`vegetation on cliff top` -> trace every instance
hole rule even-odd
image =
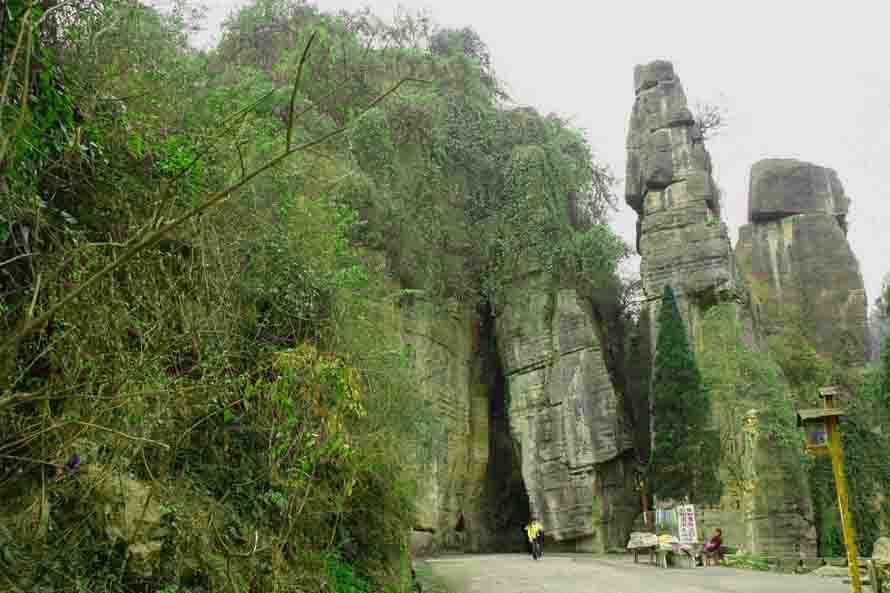
[[[219,46],[209,53],[195,52],[186,41],[194,16],[183,2],[167,15],[124,0],[80,0],[62,3],[9,0],[2,9],[0,45],[0,321],[3,338],[0,365],[0,580],[3,590],[58,591],[398,590],[406,585],[403,563],[414,501],[412,469],[403,464],[405,443],[421,439],[436,418],[423,414],[396,324],[399,298],[424,290],[428,298],[495,303],[503,283],[530,261],[567,279],[595,282],[612,276],[625,247],[603,222],[612,201],[608,171],[596,165],[582,134],[557,117],[505,107],[485,46],[471,30],[438,30],[425,18],[406,17],[387,25],[366,12],[330,15],[301,2],[258,0],[229,19]]]

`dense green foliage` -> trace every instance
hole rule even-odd
[[[712,502],[720,498],[718,470],[720,447],[719,435],[712,425],[712,405],[693,353],[689,346],[684,323],[677,305],[674,293],[670,286],[665,285],[658,320],[652,389],[654,404],[654,439],[649,472],[653,494],[663,498],[682,499],[687,496],[695,503]]]
[[[787,384],[779,367],[766,352],[762,352],[745,342],[736,303],[722,303],[712,307],[706,312],[698,329],[701,337],[698,353],[706,386],[713,398],[720,420],[720,448],[722,480],[727,494],[742,497],[751,490],[751,481],[756,478],[751,463],[756,452],[749,450],[744,428],[748,414],[754,412],[761,445],[766,447],[771,460],[770,467],[789,484],[800,484],[804,482],[801,475],[805,465],[800,432],[796,425],[796,416],[793,402],[787,395]],[[798,499],[800,494],[772,482],[771,495],[778,506],[783,497]]]
[[[837,403],[848,413],[841,425],[848,483],[850,487],[850,505],[857,537],[857,546],[861,555],[868,556],[876,539],[886,530],[890,516],[890,507],[884,499],[885,493],[890,491],[890,462],[884,452],[890,448],[890,440],[884,427],[890,425],[890,358],[883,355],[881,365],[860,371],[818,356],[806,335],[806,325],[792,318],[784,325],[782,333],[770,341],[771,354],[782,369],[800,407],[817,407],[823,405],[818,396],[818,389],[830,383],[841,385],[851,396]],[[833,473],[829,459],[810,459],[808,475],[819,542],[819,553],[823,556],[841,556],[845,555]]]
[[[83,0],[61,3],[12,0],[3,5],[0,113],[0,460],[0,588],[6,590],[69,591],[374,591],[405,586],[404,552],[414,506],[413,469],[404,463],[406,445],[437,433],[435,416],[424,412],[397,327],[399,301],[422,290],[431,302],[454,296],[466,304],[496,303],[504,282],[530,262],[562,279],[595,284],[611,278],[625,247],[602,221],[612,199],[609,173],[596,165],[582,135],[556,117],[505,108],[486,48],[471,30],[438,31],[425,19],[407,17],[387,25],[366,12],[329,15],[301,2],[258,0],[229,19],[219,46],[206,54],[189,48],[190,8],[180,1],[168,15],[124,0]],[[98,495],[109,482],[150,492],[144,509],[159,507],[159,522],[134,535],[112,525],[115,505]],[[147,572],[127,544],[144,540],[163,546]]]

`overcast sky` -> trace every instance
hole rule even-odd
[[[497,73],[515,101],[569,117],[587,132],[593,151],[621,178],[624,174],[627,124],[634,97],[632,79],[634,65],[657,59],[672,60],[692,106],[698,101],[718,102],[728,110],[728,127],[707,145],[714,161],[715,177],[724,192],[724,215],[735,245],[739,226],[746,222],[748,175],[752,163],[767,157],[797,158],[836,169],[851,201],[849,239],[860,262],[870,303],[878,296],[883,274],[890,272],[890,195],[881,187],[879,174],[890,175],[890,74],[886,31],[890,9],[880,1],[749,0],[745,1],[552,0],[537,2],[498,0],[318,0],[321,10],[354,9],[369,5],[379,17],[390,17],[399,5],[410,10],[427,10],[441,26],[473,26],[490,48]],[[244,0],[206,0],[210,10],[204,38],[210,40],[227,14]],[[622,201],[612,224],[632,245],[635,215]]]

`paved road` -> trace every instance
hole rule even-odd
[[[840,579],[770,573],[715,567],[691,569],[676,568],[664,569],[645,564],[635,565],[631,559],[619,556],[595,558],[590,556],[561,554],[547,555],[537,563],[527,555],[489,555],[444,557],[427,561],[434,576],[448,585],[450,593],[847,593],[851,590]]]

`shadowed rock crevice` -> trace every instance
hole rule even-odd
[[[486,536],[482,546],[482,552],[520,552],[525,550],[524,528],[531,513],[528,495],[522,477],[520,462],[520,453],[510,431],[509,406],[509,394],[506,380],[499,359],[493,318],[489,315],[483,315],[480,332],[482,376],[488,378],[489,408],[489,454],[487,478],[484,490],[484,529]]]

